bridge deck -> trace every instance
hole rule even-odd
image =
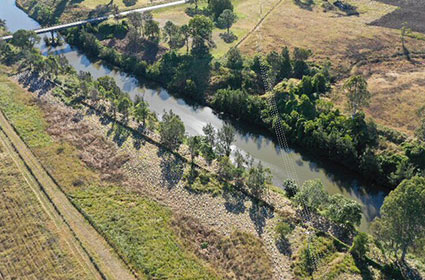
[[[51,32],[58,31],[69,28],[84,25],[90,23],[97,23],[111,18],[118,17],[123,17],[127,16],[132,13],[138,13],[136,12],[142,13],[148,11],[179,5],[185,4],[188,0],[180,0],[176,1],[157,5],[148,7],[140,8],[128,11],[121,12],[116,15],[110,15],[84,20],[74,22],[50,27],[41,28],[33,31],[37,34],[41,34]],[[4,36],[0,38],[0,40],[8,40],[12,39],[13,35],[7,35],[9,36]]]

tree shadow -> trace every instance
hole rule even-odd
[[[294,3],[299,7],[306,10],[312,11],[312,6],[314,5],[314,1],[312,0],[294,0]]]
[[[360,270],[361,274],[363,280],[373,280],[374,278],[374,273],[371,271],[367,262],[357,257],[353,256],[354,261],[357,268]]]
[[[263,234],[267,219],[273,218],[274,215],[272,210],[268,207],[263,205],[260,203],[253,201],[252,206],[249,211],[249,215],[255,226],[255,228],[259,236]]]
[[[225,201],[224,205],[227,211],[232,213],[235,214],[240,214],[245,212],[246,208],[245,204],[245,200],[246,196],[242,193],[230,190],[225,190],[224,194],[223,192],[223,197]]]
[[[161,161],[160,165],[161,169],[161,185],[165,186],[170,189],[177,185],[183,177],[184,171],[184,164],[182,160],[178,158],[173,154],[160,149],[157,156],[161,157]]]
[[[293,251],[292,250],[291,245],[287,238],[278,238],[280,239],[276,240],[276,246],[281,254],[282,254],[289,257],[292,256]]]
[[[138,126],[137,131],[133,131],[132,134],[133,142],[133,146],[136,150],[140,150],[141,146],[144,145],[145,145],[146,141],[143,135],[145,131],[145,127],[144,127],[141,125]]]
[[[115,124],[107,131],[107,135],[109,138],[112,134],[113,135],[112,139],[120,148],[128,138],[130,136],[131,132],[125,128],[120,125]]]

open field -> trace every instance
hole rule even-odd
[[[40,190],[35,195],[33,188],[38,189],[39,187],[36,182],[24,177],[5,146],[5,135],[0,130],[0,279],[39,279],[43,278],[56,279],[95,279],[97,273],[89,270],[87,264],[90,265],[88,258],[82,258],[75,246],[79,246],[72,235],[67,232],[56,213]]]
[[[231,31],[239,38],[231,43],[225,43],[221,37],[220,39],[220,33],[225,33],[226,31],[218,28],[214,28],[212,37],[214,42],[216,43],[216,47],[210,51],[216,58],[220,58],[232,47],[236,45],[253,29],[260,20],[260,16],[259,12],[260,6],[258,0],[237,0],[231,2],[234,6],[234,10],[238,18],[237,22],[232,26]],[[162,27],[168,19],[178,25],[182,25],[188,23],[190,16],[186,15],[185,10],[189,5],[185,5],[183,6],[175,7],[157,10],[153,12],[154,19],[160,22]],[[281,0],[266,0],[261,2],[264,14],[273,9]],[[201,8],[206,5],[200,5]]]

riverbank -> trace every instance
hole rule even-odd
[[[150,65],[129,55],[124,55],[103,45],[100,41],[89,46],[83,42],[89,39],[97,40],[88,35],[78,35],[76,30],[71,30],[67,37],[69,42],[76,45],[95,57],[121,70],[141,78],[155,81],[172,92],[179,94],[186,99],[193,99],[197,95],[195,102],[204,102],[218,112],[227,114],[245,123],[254,124],[268,130],[273,136],[276,125],[276,117],[270,109],[270,103],[272,99],[277,99],[281,119],[279,125],[286,135],[290,144],[299,146],[324,159],[329,160],[354,172],[369,182],[384,186],[387,190],[391,190],[402,180],[411,176],[417,172],[423,172],[423,163],[415,159],[416,155],[412,155],[412,150],[421,154],[425,154],[425,146],[414,139],[409,139],[401,133],[385,128],[377,128],[373,121],[366,120],[363,114],[359,114],[353,119],[347,117],[338,110],[333,108],[333,104],[316,96],[303,94],[304,78],[312,79],[312,76],[304,75],[302,81],[294,82],[283,82],[275,88],[272,92],[261,95],[257,93],[236,89],[223,88],[226,84],[231,86],[241,73],[220,63],[219,69],[209,69],[207,64],[209,76],[188,72],[183,80],[179,75],[184,70],[177,71],[179,65],[193,64],[200,60],[192,57],[170,53],[154,64]],[[187,81],[198,80],[194,85],[205,84],[204,91],[186,91]],[[282,96],[289,95],[289,99],[282,100]],[[243,70],[254,71],[248,67],[244,66]],[[250,76],[247,82],[255,83]],[[310,69],[315,69],[316,65],[309,65]],[[206,93],[206,99],[201,97]],[[257,79],[261,80],[261,73]],[[207,71],[203,69],[196,72]],[[250,59],[245,59],[247,64]],[[400,156],[394,156],[395,152]]]

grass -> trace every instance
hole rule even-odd
[[[216,44],[216,47],[210,50],[214,57],[219,58],[226,54],[229,49],[234,46],[248,34],[256,25],[260,19],[259,16],[259,2],[254,0],[237,0],[232,2],[234,6],[234,10],[238,17],[237,21],[230,30],[239,38],[237,40],[229,44],[223,41],[220,37],[220,33],[225,33],[226,30],[214,28],[212,36],[213,40]],[[188,5],[171,7],[153,11],[154,19],[160,22],[162,26],[169,20],[178,25],[188,24],[190,17],[185,14],[185,10]],[[279,0],[267,0],[262,1],[263,7],[263,11],[266,12],[279,2]],[[202,4],[200,8],[205,7],[206,4]],[[180,51],[184,51],[183,47]]]
[[[178,239],[168,224],[172,213],[165,207],[139,196],[129,193],[118,187],[108,188],[102,184],[97,173],[86,166],[82,161],[78,149],[66,142],[58,142],[48,135],[46,131],[47,127],[43,112],[28,92],[22,89],[14,82],[8,79],[5,74],[0,72],[0,109],[5,113],[20,135],[61,186],[67,195],[72,197],[74,202],[86,215],[99,231],[106,238],[122,257],[129,261],[130,265],[136,269],[140,276],[154,277],[154,279],[171,279],[180,276],[186,279],[215,279],[213,272],[198,259],[181,246]]]
[[[120,252],[137,270],[142,272],[150,279],[211,279],[218,278],[212,271],[208,271],[195,256],[185,252],[170,225],[172,214],[169,210],[152,201],[146,199],[134,194],[130,194],[115,187],[91,187],[86,189],[76,191],[71,194],[72,199],[84,212],[101,232],[117,247]]]
[[[61,237],[59,232],[54,223],[50,218],[11,158],[5,151],[0,142],[0,222],[0,277],[7,279],[88,279],[89,275],[85,274],[77,259],[71,252],[65,241]]]

